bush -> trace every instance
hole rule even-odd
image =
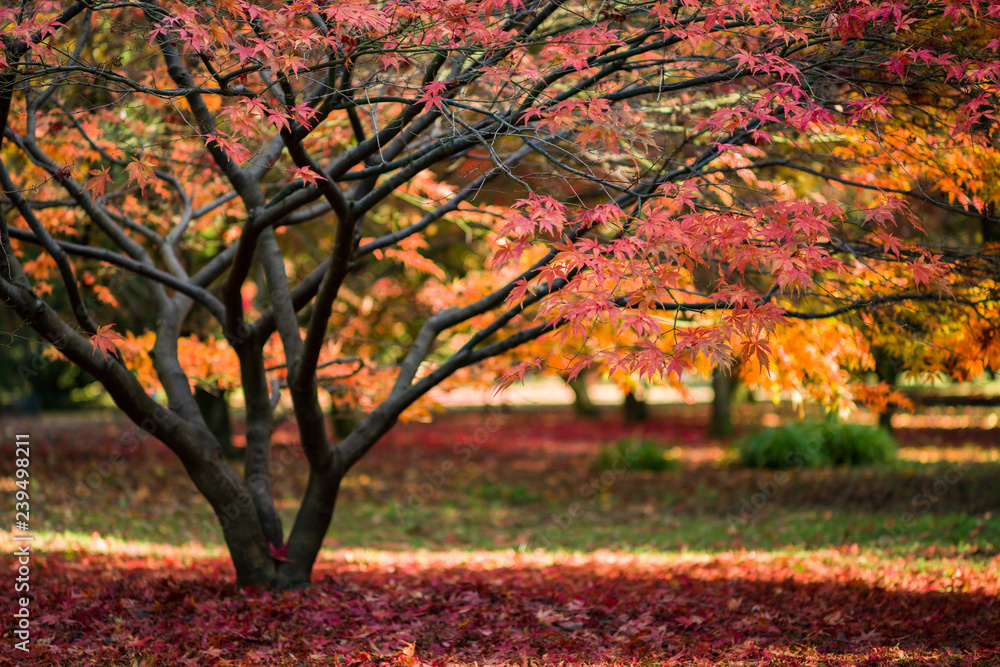
[[[820,425],[793,423],[779,427],[764,429],[742,440],[738,445],[739,458],[745,466],[779,469],[798,467],[818,467],[828,463],[823,448],[823,440]]]
[[[839,465],[858,466],[885,462],[894,459],[896,448],[894,440],[888,432],[872,426],[832,422],[825,422],[821,424],[796,423],[765,429],[742,440],[738,446],[739,459],[745,466],[778,469]]]
[[[651,440],[640,441],[633,438],[620,440],[612,446],[601,448],[595,462],[595,468],[602,470],[634,470],[663,471],[678,468],[678,461],[671,457],[668,450],[656,442]]]
[[[822,425],[825,450],[830,461],[834,465],[857,466],[888,462],[894,459],[896,454],[896,444],[890,433],[883,429],[861,424],[839,423],[826,423]]]

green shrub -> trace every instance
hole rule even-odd
[[[634,470],[663,471],[678,468],[678,461],[671,457],[668,450],[656,442],[651,440],[639,441],[633,438],[627,438],[620,441],[611,446],[602,448],[595,461],[595,468],[602,470]]]
[[[846,423],[826,423],[822,426],[825,451],[832,465],[860,466],[887,462],[893,460],[896,454],[896,444],[890,433],[883,429],[867,425]]]
[[[802,467],[817,467],[825,465],[828,461],[824,452],[822,434],[819,425],[813,424],[791,423],[778,427],[764,429],[743,439],[738,445],[738,451],[741,462],[746,466],[779,469]]]
[[[745,466],[778,469],[840,465],[857,466],[885,462],[894,459],[896,449],[894,440],[888,432],[873,426],[833,422],[818,423],[793,423],[773,428],[767,428],[744,439],[737,446],[740,460]]]

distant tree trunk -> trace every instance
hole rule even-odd
[[[981,229],[983,245],[992,244],[1000,244],[1000,221],[996,217],[996,209],[993,203],[988,203],[982,211],[981,220]],[[995,381],[997,374],[997,368],[987,368],[986,371],[991,381]],[[995,444],[1000,445],[1000,430],[994,429],[995,437]]]
[[[730,370],[717,366],[713,371],[712,379],[713,393],[712,407],[708,432],[710,437],[725,437],[734,434],[734,427],[732,419],[732,397],[736,383]]]
[[[590,398],[587,380],[585,374],[582,373],[571,380],[566,380],[568,385],[574,393],[574,411],[576,415],[580,417],[593,418],[599,416],[599,411]]]
[[[892,417],[895,411],[894,407],[890,406],[879,414],[879,426],[887,431],[891,433],[893,430],[892,421]]]
[[[995,206],[990,202],[981,212],[981,231],[984,245],[994,243],[1000,243],[1000,222],[995,217]]]
[[[235,447],[232,442],[232,429],[229,406],[225,396],[224,390],[209,391],[200,386],[196,386],[194,396],[198,407],[209,429],[219,442],[225,457],[231,460],[235,460],[243,458],[245,450]]]
[[[875,347],[872,351],[875,362],[875,371],[879,380],[887,383],[891,388],[895,388],[899,373],[899,359],[881,347]],[[884,410],[879,414],[879,426],[892,433],[892,417],[895,411],[895,406],[889,403]]]
[[[623,405],[624,421],[627,424],[641,423],[649,419],[648,407],[645,401],[640,395],[638,391],[628,391],[625,396]]]
[[[330,413],[333,430],[335,435],[338,440],[342,440],[348,437],[362,417],[361,413],[357,409],[340,407],[335,400],[331,403]]]

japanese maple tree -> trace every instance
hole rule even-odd
[[[991,193],[959,175],[932,192],[906,181],[906,165],[930,151],[941,174],[962,171],[964,150],[991,160],[1000,2],[776,1],[353,0],[63,3],[29,0],[1,8],[0,123],[3,127],[0,292],[4,303],[65,356],[98,379],[122,411],[174,451],[219,517],[240,584],[291,585],[307,581],[329,527],[341,479],[408,409],[446,379],[544,336],[563,349],[570,375],[594,365],[647,380],[742,358],[768,365],[772,332],[789,318],[808,320],[932,301],[981,308],[993,303],[996,259],[978,248],[922,248],[919,237],[896,234],[896,224],[920,224],[905,203],[910,195],[961,214],[988,215]],[[282,399],[292,404],[310,479],[293,526],[286,532],[271,496],[271,437],[275,407]],[[247,452],[243,477],[225,461],[195,402],[192,386],[207,377],[242,388],[247,408]],[[332,439],[319,401],[322,387],[363,402],[368,413],[345,439]],[[509,383],[540,361],[528,360],[506,374]],[[809,173],[820,186],[805,189],[794,175]],[[861,196],[839,197],[839,187],[860,189]]]

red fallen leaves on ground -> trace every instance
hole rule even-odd
[[[611,414],[601,419],[573,419],[566,411],[548,410],[525,411],[511,414],[493,411],[454,413],[428,424],[407,424],[390,432],[373,450],[418,442],[421,454],[448,452],[458,443],[486,448],[496,455],[546,454],[575,455],[583,453],[591,456],[597,443],[612,443],[625,438],[645,438],[687,446],[705,446],[711,443],[706,440],[704,420],[686,420],[673,416],[668,419],[653,419],[641,424],[625,424],[617,414]]]
[[[984,572],[929,571],[906,561],[879,561],[862,568],[842,553],[820,552],[800,557],[745,553],[663,558],[600,552],[580,556],[476,552],[410,553],[337,551],[319,566],[316,586],[292,592],[235,589],[227,561],[202,559],[189,568],[162,560],[86,555],[77,559],[53,554],[34,560],[30,663],[41,665],[216,665],[306,665],[688,664],[873,665],[898,663],[997,664],[1000,660],[1000,581],[996,567]],[[0,662],[21,657],[11,642],[12,596],[5,596],[1,606],[8,640],[0,647]]]

